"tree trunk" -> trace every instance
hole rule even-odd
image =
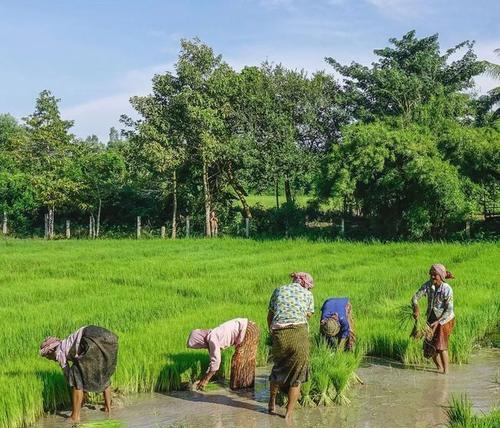
[[[278,179],[276,176],[275,181],[275,191],[276,205],[276,209],[279,209],[279,186]]]
[[[99,198],[98,211],[97,216],[97,220],[95,230],[95,236],[96,238],[99,237],[100,229],[101,209],[102,207],[102,202],[101,198]]]
[[[177,224],[177,185],[176,170],[175,172],[174,170],[172,179],[173,181],[173,204],[172,225],[172,233],[171,238],[176,240]]]
[[[284,184],[285,190],[286,203],[291,204],[293,201],[290,182],[289,178],[286,176],[285,177]]]
[[[245,197],[246,193],[243,188],[238,181],[234,176],[233,170],[231,164],[229,164],[227,169],[227,173],[231,187],[232,187],[240,201],[241,202],[245,218],[250,218],[252,217],[250,208],[247,201]]]
[[[204,195],[205,217],[205,234],[207,237],[211,237],[210,214],[211,210],[210,201],[210,192],[209,185],[208,170],[207,165],[205,160],[203,160],[203,185]]]

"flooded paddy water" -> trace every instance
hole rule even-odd
[[[500,406],[500,349],[484,349],[472,356],[470,365],[452,365],[450,375],[441,375],[426,367],[408,368],[396,362],[375,358],[367,358],[357,372],[364,384],[355,384],[348,393],[352,405],[339,407],[297,408],[293,426],[302,427],[334,426],[339,427],[430,427],[445,426],[446,418],[444,407],[452,394],[467,393],[473,404],[475,412],[487,412],[494,406]],[[268,369],[259,369],[254,393],[235,394],[223,388],[201,393],[188,391],[169,394],[141,394],[115,399],[116,404],[108,421],[100,411],[87,408],[83,410],[81,428],[114,427],[160,428],[175,427],[211,428],[234,427],[262,428],[287,427],[283,417],[267,415],[268,382],[267,377]],[[71,426],[61,414],[44,417],[33,426],[41,428],[59,428]],[[284,413],[284,409],[279,408],[280,413]]]

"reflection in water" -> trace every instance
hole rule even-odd
[[[450,395],[467,393],[474,404],[475,411],[487,411],[494,405],[500,405],[500,385],[495,381],[500,363],[500,350],[483,350],[473,357],[470,365],[452,366],[450,375],[438,374],[427,368],[407,369],[400,364],[378,359],[368,359],[358,371],[365,385],[355,385],[352,390],[352,402],[350,406],[297,409],[294,427],[316,427],[321,426],[377,428],[382,426],[386,428],[399,427],[422,427],[437,426],[446,422],[443,406],[447,405]],[[143,394],[125,398],[123,406],[116,406],[112,413],[113,423],[118,420],[123,422],[123,427],[144,428],[191,427],[224,428],[230,427],[267,428],[288,427],[282,417],[267,415],[268,386],[266,369],[261,369],[257,378],[255,392],[246,392],[235,394],[223,389],[203,393],[191,392],[178,392],[171,395],[153,394]],[[35,426],[42,428],[60,428],[69,426],[61,416],[50,416],[40,420]],[[101,412],[85,409],[82,418],[84,423],[105,419]]]

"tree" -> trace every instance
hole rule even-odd
[[[61,119],[58,105],[59,99],[55,98],[48,90],[43,90],[36,101],[35,110],[33,114],[24,119],[29,136],[29,146],[30,156],[24,159],[26,170],[30,171],[31,178],[38,200],[48,209],[47,220],[48,227],[46,231],[49,238],[54,237],[54,211],[70,201],[72,197],[79,189],[79,183],[74,177],[73,165],[74,158],[72,154],[74,149],[73,140],[73,135],[69,133],[69,129],[73,126],[73,122]]]
[[[437,34],[419,39],[415,35],[415,31],[410,31],[400,39],[392,38],[388,41],[394,46],[373,51],[379,58],[370,68],[357,63],[345,67],[332,58],[325,58],[344,79],[345,103],[355,119],[367,121],[389,115],[398,117],[406,123],[412,122],[419,108],[437,96],[452,97],[459,96],[458,92],[473,86],[473,77],[481,73],[485,67],[484,62],[478,61],[473,49],[473,42],[465,41],[447,50],[445,54],[441,54]],[[450,57],[465,48],[463,56],[449,63]]]

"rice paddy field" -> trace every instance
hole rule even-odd
[[[55,363],[37,357],[39,343],[47,334],[64,337],[82,325],[97,324],[118,333],[120,345],[118,367],[112,383],[117,393],[168,391],[181,388],[196,378],[208,366],[208,353],[186,349],[186,339],[190,329],[212,327],[233,317],[247,317],[257,322],[265,333],[268,300],[274,288],[288,282],[288,273],[300,270],[311,272],[315,279],[316,313],[310,323],[312,345],[312,379],[302,387],[302,405],[348,404],[348,388],[355,380],[354,374],[364,354],[388,357],[410,364],[422,364],[421,343],[410,338],[411,325],[401,325],[401,308],[426,279],[430,264],[442,261],[457,277],[451,283],[454,290],[457,324],[451,340],[450,354],[453,363],[466,363],[475,347],[485,335],[498,328],[500,307],[499,243],[448,244],[408,243],[373,244],[340,242],[313,242],[305,240],[261,241],[237,239],[171,241],[149,240],[64,241],[6,240],[0,242],[0,427],[20,427],[32,423],[45,412],[69,405],[69,396],[62,372]],[[323,300],[332,296],[350,296],[353,306],[359,345],[355,353],[332,353],[318,340],[319,312]],[[268,360],[267,336],[263,333],[259,350],[258,363],[264,366]],[[227,351],[220,381],[227,375],[231,351]]]

